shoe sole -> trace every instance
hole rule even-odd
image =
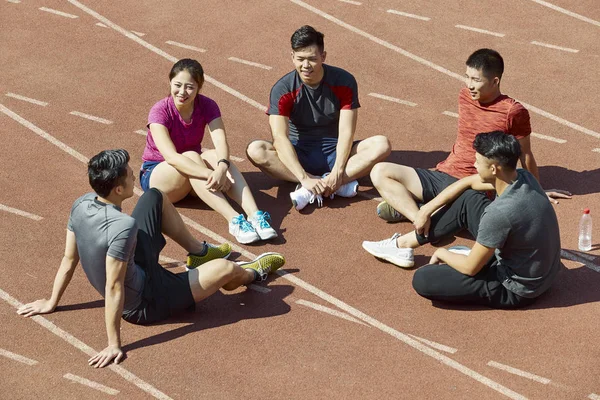
[[[397,213],[401,216],[397,218],[392,217],[387,211],[387,210],[381,214],[379,209],[384,207],[384,205],[388,207],[389,208],[393,208],[385,201],[383,201],[378,204],[377,209],[377,213],[378,217],[386,221],[387,222],[401,222],[408,221],[408,219],[403,215],[399,213]]]
[[[189,270],[195,269],[199,267],[200,267],[206,263],[206,262],[204,263],[194,267],[189,267],[186,263],[185,267],[186,271],[191,271]],[[212,259],[214,260],[206,261],[209,262],[218,259],[228,259],[232,252],[231,253],[231,248],[228,254],[227,254],[223,257]]]
[[[448,247],[448,251],[453,252],[451,253],[459,254],[467,256],[470,254],[471,250],[469,247],[460,245],[456,245],[458,246],[453,246],[449,248]]]
[[[383,254],[384,255],[380,254],[374,252],[363,245],[363,249],[367,251],[369,253],[377,258],[382,259],[402,268],[410,268],[414,266],[414,261],[402,260],[399,261],[392,256],[391,255]]]
[[[259,234],[260,239],[263,240],[269,240],[278,237],[278,235],[275,231],[274,233],[270,235],[262,236]]]
[[[250,240],[243,241],[239,239],[233,235],[236,240],[238,243],[243,244],[248,244],[256,242],[261,240],[260,236],[257,234],[255,238],[251,238]]]

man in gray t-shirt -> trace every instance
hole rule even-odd
[[[80,261],[91,284],[105,299],[105,319],[109,346],[89,360],[89,365],[102,368],[112,362],[118,363],[123,357],[120,336],[120,318],[136,324],[150,324],[192,307],[221,288],[232,290],[256,280],[264,280],[269,273],[284,265],[284,257],[276,253],[265,253],[252,262],[236,263],[226,260],[231,251],[230,245],[226,243],[218,247],[198,241],[187,229],[177,211],[165,195],[155,188],[143,193],[130,217],[121,212],[121,203],[133,195],[135,176],[129,164],[129,154],[124,150],[106,150],[93,157],[88,164],[88,177],[95,194],[86,194],[75,201],[69,218],[64,256],[55,278],[51,298],[38,300],[20,307],[17,312],[25,317],[53,312],[70,281],[77,265]],[[163,233],[188,250],[188,272],[172,273],[159,264],[159,255],[166,243]]]
[[[456,213],[456,218],[462,218],[469,213],[469,201],[457,201],[466,189],[496,190],[497,197],[484,211],[478,225],[476,242],[472,249],[464,248],[438,249],[431,258],[430,264],[418,270],[413,277],[413,286],[419,294],[429,299],[456,303],[485,305],[495,308],[516,308],[530,304],[550,287],[561,268],[559,227],[556,215],[545,193],[533,175],[526,170],[515,170],[520,153],[519,142],[512,136],[497,132],[478,134],[473,145],[476,151],[476,166],[478,174],[459,180],[443,191],[420,211],[416,223],[418,227],[428,226],[426,222],[435,210],[448,204],[448,213]]]

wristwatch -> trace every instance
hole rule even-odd
[[[221,163],[225,163],[227,166],[228,169],[230,166],[230,161],[229,161],[225,159],[220,159],[217,164],[218,166]]]

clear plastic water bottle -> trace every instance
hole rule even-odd
[[[589,209],[585,209],[579,223],[579,240],[578,247],[580,251],[587,251],[591,250],[592,246],[592,220]]]

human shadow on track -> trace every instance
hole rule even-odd
[[[98,308],[102,308],[106,305],[104,300],[96,300],[92,301],[83,303],[74,304],[62,305],[57,306],[55,312],[69,311],[78,310],[91,309]]]
[[[183,313],[156,324],[153,326],[165,326],[184,323],[186,325],[151,336],[126,345],[122,348],[125,353],[136,349],[155,345],[174,340],[186,335],[236,323],[242,320],[272,317],[288,313],[292,308],[283,300],[293,292],[294,287],[290,285],[274,285],[269,287],[270,293],[259,293],[249,289],[243,292],[235,294],[225,294],[219,291],[196,305],[196,311]]]
[[[539,169],[540,178],[545,189],[560,189],[569,191],[574,195],[582,195],[600,193],[600,169],[577,171],[571,170],[567,168],[559,166],[540,166]]]

